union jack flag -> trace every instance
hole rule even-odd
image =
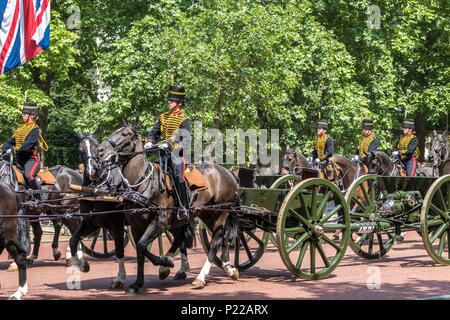
[[[1,23],[0,30],[0,74],[5,73],[23,64],[41,53],[43,49],[48,50],[50,39],[50,0],[0,0],[0,19]]]

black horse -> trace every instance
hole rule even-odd
[[[72,257],[72,266],[78,266],[82,272],[88,272],[90,268],[88,262],[84,260],[80,254],[76,254],[81,238],[90,234],[100,228],[103,228],[103,233],[107,229],[114,239],[115,249],[115,253],[119,266],[119,270],[116,277],[112,282],[110,286],[111,289],[119,289],[123,288],[126,275],[124,263],[124,232],[125,216],[123,212],[119,211],[123,209],[123,203],[119,202],[93,201],[80,200],[80,213],[113,211],[118,210],[119,212],[104,214],[83,216],[80,224],[70,239],[70,246]],[[100,189],[113,193],[121,189],[122,180],[118,172],[119,168],[99,168],[97,152],[98,143],[96,135],[83,135],[81,131],[78,131],[80,157],[84,165],[84,186]]]
[[[190,229],[191,224],[184,220],[178,220],[178,209],[156,209],[146,213],[141,214],[126,213],[126,218],[132,229],[134,239],[140,239],[136,245],[137,255],[138,272],[136,281],[127,289],[127,293],[135,294],[139,292],[144,283],[144,260],[146,256],[153,264],[169,268],[175,266],[172,257],[176,249],[191,246],[194,234]],[[127,189],[131,191],[145,203],[144,207],[154,206],[164,208],[172,208],[176,205],[175,196],[164,186],[163,178],[153,164],[147,161],[140,136],[135,128],[137,124],[137,120],[132,126],[125,123],[123,127],[117,130],[107,139],[99,145],[99,155],[104,163],[114,158],[121,162],[123,175],[126,180]],[[219,248],[222,247],[222,267],[232,279],[238,279],[237,269],[231,267],[229,260],[229,241],[237,236],[238,221],[237,216],[226,211],[214,212],[208,212],[200,210],[192,210],[190,216],[190,223],[197,216],[205,223],[212,232],[211,249],[202,271],[193,284],[200,287],[205,286],[205,277],[208,273]],[[207,205],[238,202],[237,192],[238,188],[237,182],[229,171],[218,165],[207,163],[204,167],[204,176],[208,184],[208,189],[194,192],[190,207],[197,208]],[[156,256],[147,250],[147,246],[162,233],[170,228],[174,236],[174,242],[165,257]],[[187,263],[187,256],[182,255],[182,263]]]
[[[18,268],[19,280],[19,289],[9,298],[20,300],[22,296],[26,295],[28,291],[26,268],[26,256],[30,246],[29,229],[28,221],[23,218],[8,218],[7,215],[23,215],[24,212],[13,186],[16,184],[13,176],[10,180],[9,167],[7,162],[2,160],[0,163],[0,197],[3,201],[0,201],[0,255],[5,248],[9,254],[13,259]]]
[[[433,172],[437,171],[437,175],[441,176],[450,173],[450,149],[448,145],[447,136],[447,131],[441,134],[437,134],[436,130],[433,130],[433,139],[430,146],[430,152],[428,156],[428,160],[432,163]]]

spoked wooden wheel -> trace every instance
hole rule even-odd
[[[115,255],[115,245],[112,236],[106,228],[99,228],[88,236],[83,238],[80,242],[81,242],[82,251],[90,256],[97,258],[104,259],[111,257]],[[124,247],[128,244],[129,240],[127,232],[124,232]]]
[[[432,259],[437,262],[443,264],[450,265],[450,194],[450,175],[446,175],[437,179],[431,186],[425,196],[421,211],[421,228],[422,240],[426,250]]]
[[[166,237],[171,245],[172,245],[173,241],[173,235],[169,232],[171,231],[166,231],[163,236],[162,234],[158,236],[157,241],[158,245],[158,249],[153,249],[158,251],[156,252],[152,252],[155,254],[159,254],[160,257],[164,257],[169,248],[164,248],[164,237]],[[132,231],[130,226],[126,226],[126,228],[130,241],[134,248],[136,248],[136,243],[134,238],[132,234]],[[147,246],[147,250],[150,251],[152,250],[152,247],[155,248],[153,245],[156,240],[156,239]],[[177,249],[174,255],[175,256],[179,254],[180,250],[181,249]]]
[[[389,225],[388,221],[382,219],[377,211],[377,202],[386,197],[387,193],[377,182],[377,175],[364,175],[353,182],[347,191],[345,197],[350,213],[351,221],[360,225],[363,230],[367,224],[367,229],[363,233],[356,230],[351,232],[350,241],[350,246],[356,254],[366,259],[378,259],[385,255],[392,247],[395,242],[396,237],[396,233],[391,231],[395,225]],[[391,229],[390,232],[384,231]]]
[[[287,194],[279,213],[277,223],[277,240],[279,252],[283,262],[292,273],[304,279],[312,280],[324,278],[334,270],[343,257],[345,253],[350,233],[350,224],[348,208],[344,197],[337,187],[330,182],[319,178],[310,178],[299,183]],[[340,240],[331,240],[331,236],[337,229],[341,234]]]
[[[269,239],[269,234],[259,229],[245,230],[238,229],[238,237],[230,241],[229,247],[230,249],[230,254],[229,258],[231,265],[241,271],[247,269],[256,264],[263,254]],[[203,222],[200,229],[200,237],[203,249],[207,255],[210,250],[210,245],[212,236],[206,225]],[[214,257],[214,264],[222,269],[222,265],[218,257]]]
[[[296,183],[302,179],[298,176],[290,175],[286,175],[279,178],[275,181],[273,183],[270,187],[270,189],[284,189],[289,190],[293,189]],[[275,246],[277,246],[276,234],[274,233],[268,233],[270,242]]]

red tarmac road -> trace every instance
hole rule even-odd
[[[187,279],[175,282],[172,277],[180,265],[179,255],[175,259],[175,265],[170,276],[165,280],[159,280],[157,267],[146,261],[145,270],[145,287],[139,296],[126,296],[123,290],[111,290],[107,289],[117,272],[117,264],[114,257],[104,260],[87,257],[91,268],[90,273],[81,273],[80,290],[69,290],[67,284],[71,275],[67,273],[64,260],[54,261],[49,242],[42,245],[39,259],[27,269],[29,293],[22,299],[31,300],[54,299],[78,299],[101,300],[109,299],[194,300],[225,300],[310,299],[369,300],[378,299],[401,300],[425,298],[450,294],[450,267],[435,263],[428,255],[417,232],[408,232],[404,241],[394,246],[385,257],[378,260],[365,260],[359,257],[349,248],[339,266],[325,279],[313,281],[304,280],[291,275],[284,265],[276,248],[270,242],[261,260],[253,267],[240,273],[240,279],[236,281],[230,280],[222,270],[214,266],[206,280],[208,285],[203,289],[196,289],[190,284],[201,269],[206,257],[198,240],[197,247],[188,251],[190,266]],[[9,264],[7,252],[0,255],[0,300],[6,299],[17,290],[18,276],[16,272],[5,272]],[[125,249],[126,285],[134,283],[136,273],[135,252],[130,243]],[[60,244],[60,250],[65,253],[66,241]]]

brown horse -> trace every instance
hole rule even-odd
[[[439,176],[445,175],[450,173],[450,149],[448,145],[447,136],[447,131],[441,134],[436,134],[438,133],[433,129],[433,139],[430,146],[430,152],[428,157],[430,162],[432,162],[433,173],[437,171]]]
[[[140,214],[126,213],[126,218],[132,229],[134,239],[140,239],[136,245],[138,270],[136,281],[127,289],[127,293],[137,294],[144,285],[144,260],[146,256],[153,264],[169,268],[175,266],[172,257],[177,248],[191,247],[194,235],[188,227],[193,225],[184,219],[178,220],[178,210],[163,209],[176,206],[175,197],[165,187],[160,173],[153,164],[148,162],[143,150],[143,144],[139,134],[135,128],[137,125],[137,121],[132,125],[125,124],[99,145],[98,151],[102,163],[114,158],[123,163],[122,171],[125,182],[129,191],[134,190],[146,207],[153,206],[161,207],[148,213]],[[205,277],[209,272],[212,263],[220,247],[222,247],[222,267],[232,279],[238,279],[237,269],[231,267],[229,260],[229,241],[237,235],[238,223],[237,216],[226,211],[214,212],[202,211],[201,206],[208,205],[234,203],[238,202],[237,192],[238,188],[237,182],[228,170],[213,163],[204,165],[204,176],[208,184],[209,189],[193,192],[190,207],[200,209],[190,211],[189,217],[191,222],[198,216],[212,232],[211,248],[204,266],[199,276],[194,280],[193,284],[202,288],[205,284]],[[162,233],[170,228],[174,236],[174,242],[165,257],[161,258],[148,251],[147,246]],[[181,255],[182,262],[181,273],[187,270],[187,256]],[[166,277],[168,272],[163,272],[162,278]],[[118,153],[132,153],[126,156]]]
[[[0,197],[2,200],[0,203],[0,255],[5,248],[9,254],[13,259],[18,268],[19,280],[19,289],[9,298],[19,300],[22,296],[26,295],[28,291],[26,269],[26,256],[30,245],[29,230],[28,222],[22,218],[7,218],[8,215],[23,215],[23,210],[14,189],[11,185],[11,181],[8,174],[3,174],[8,168],[6,161],[0,161]]]
[[[330,181],[338,187],[344,193],[352,183],[355,180],[366,173],[364,169],[363,165],[351,161],[345,157],[341,156],[332,156],[322,164],[322,171],[324,175],[324,178]]]
[[[367,159],[366,163],[368,170],[368,174],[376,174],[382,176],[399,176],[400,174],[398,168],[387,154],[381,151],[371,152],[367,155]]]
[[[291,148],[287,146],[283,159],[281,174],[294,174],[298,173],[298,169],[303,168],[309,168],[310,166],[307,160],[303,155],[303,154],[298,151],[296,147]]]

